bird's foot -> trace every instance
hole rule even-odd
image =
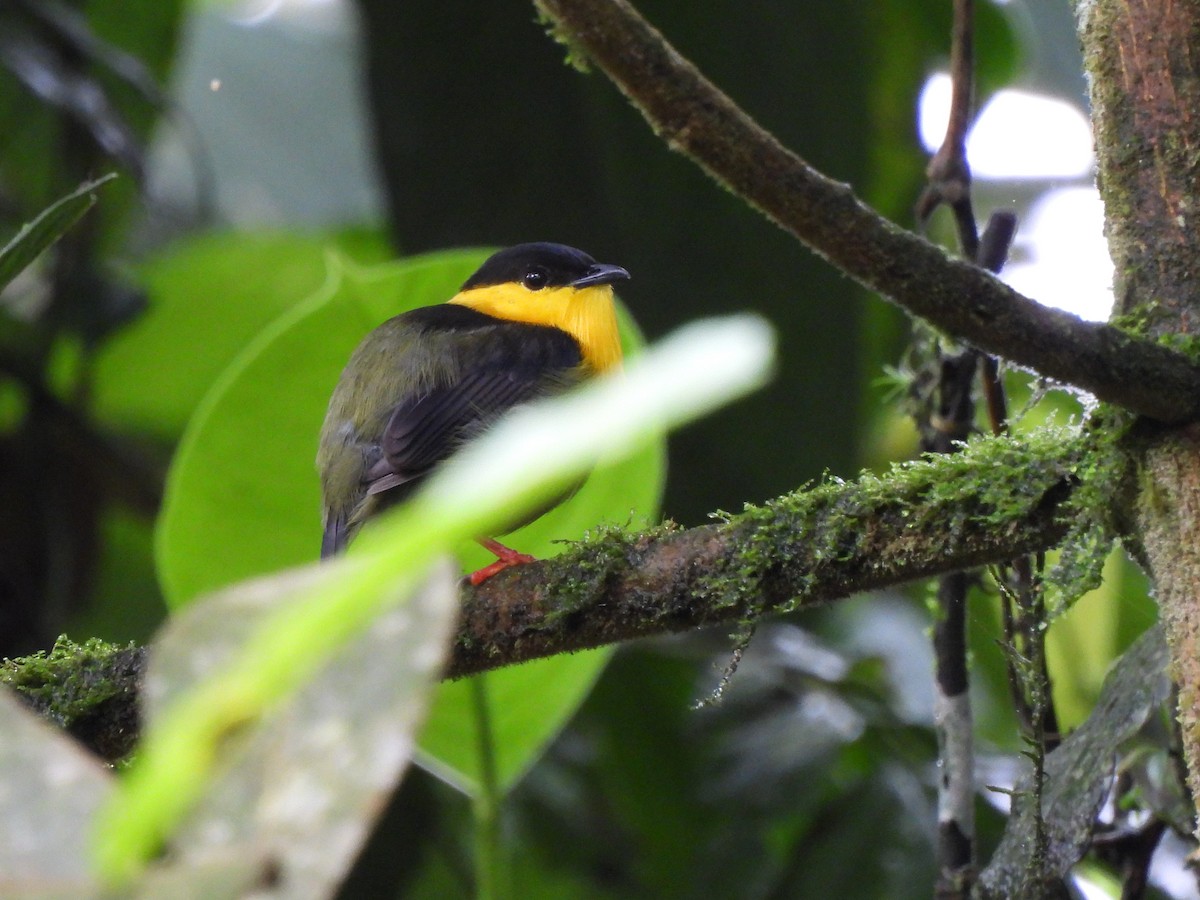
[[[469,581],[473,586],[477,586],[498,573],[512,566],[536,562],[536,558],[528,554],[521,553],[505,546],[494,539],[479,539],[478,541],[483,547],[497,556],[496,561],[470,574]]]

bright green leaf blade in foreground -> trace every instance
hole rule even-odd
[[[319,581],[276,610],[217,675],[179,697],[145,734],[142,751],[95,829],[98,867],[110,884],[126,883],[137,874],[206,787],[227,740],[308,681],[320,667],[416,585],[427,564],[468,535],[490,532],[509,519],[516,507],[532,509],[599,462],[628,455],[664,429],[700,415],[765,382],[773,356],[773,339],[766,323],[754,316],[741,316],[689,326],[629,367],[626,377],[599,379],[567,395],[517,411],[448,464],[409,502],[380,517],[378,525],[359,539],[352,553],[325,566]]]
[[[43,252],[59,239],[96,202],[95,189],[116,178],[116,174],[110,174],[85,183],[41,212],[35,219],[25,225],[0,251],[0,292]]]
[[[440,668],[453,618],[453,596],[441,591],[423,599],[416,591],[436,554],[431,549],[447,541],[445,533],[418,532],[411,542],[400,541],[374,559],[342,557],[327,564],[299,567],[234,587],[201,603],[190,622],[207,649],[175,661],[182,670],[148,687],[150,708],[161,709],[144,730],[140,750],[113,800],[97,818],[93,834],[97,867],[107,884],[127,884],[202,799],[197,815],[204,817],[213,804],[231,815],[247,815],[249,829],[275,817],[286,831],[300,827],[287,811],[271,810],[271,800],[264,798],[262,809],[231,811],[225,803],[229,794],[268,792],[271,759],[249,760],[249,769],[227,768],[249,741],[296,743],[294,735],[279,731],[279,704],[285,700],[301,703],[301,731],[329,696],[312,679],[319,673],[338,677],[339,666],[326,667],[373,626],[396,638],[395,616],[423,621],[435,643],[432,654],[421,648],[406,663],[420,690],[412,700],[422,709],[428,686]],[[330,808],[330,795],[316,802],[305,788],[309,775],[301,775],[295,783],[274,786],[277,790],[300,788],[300,812]],[[211,603],[245,611],[225,616],[205,616]],[[232,789],[213,779],[215,771],[238,782]],[[344,783],[338,790],[338,806],[349,791]],[[210,671],[207,657],[216,655],[220,665]],[[354,763],[350,778],[365,775]],[[259,749],[267,758],[273,755],[260,742]],[[192,683],[180,689],[171,689],[181,681]],[[168,699],[157,702],[165,686]],[[351,666],[371,659],[361,655]]]

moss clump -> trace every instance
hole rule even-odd
[[[1086,441],[1075,428],[1048,427],[1020,437],[988,437],[973,441],[961,452],[897,464],[882,476],[864,472],[853,484],[830,478],[813,487],[788,494],[760,507],[751,507],[723,527],[733,530],[733,554],[704,584],[708,601],[720,608],[739,607],[752,617],[762,612],[773,578],[794,587],[793,597],[802,602],[811,584],[827,582],[827,570],[852,561],[860,568],[902,568],[912,556],[929,556],[930,542],[947,543],[1012,526],[1046,501],[1048,494],[1065,483],[1109,469],[1086,461]],[[1073,498],[1063,515],[1078,516]]]
[[[1153,320],[1161,314],[1160,304],[1154,300],[1149,300],[1130,311],[1113,315],[1109,321],[1110,325],[1137,337],[1147,337],[1151,334]]]
[[[50,652],[41,651],[25,657],[0,661],[0,679],[18,693],[34,710],[67,730],[105,758],[116,759],[128,752],[137,733],[136,704],[127,696],[135,691],[144,665],[144,652],[133,644],[119,646],[94,638],[78,644],[61,635]],[[129,712],[123,716],[111,716],[112,708],[117,702]]]
[[[1200,362],[1200,335],[1188,334],[1177,332],[1168,332],[1158,337],[1158,343],[1178,353],[1187,357],[1194,362]]]
[[[1186,358],[1194,364],[1200,363],[1200,334],[1181,332],[1178,325],[1178,310],[1154,298],[1139,305],[1130,311],[1112,318],[1109,324],[1136,338],[1153,340],[1158,344]]]
[[[1124,444],[1135,419],[1131,414],[1109,406],[1100,406],[1091,418],[1084,433],[1085,448],[1075,468],[1078,485],[1065,508],[1065,513],[1071,516],[1071,527],[1060,545],[1060,554],[1044,581],[1047,613],[1052,617],[1063,611],[1079,597],[1101,585],[1103,567],[1117,537],[1116,513],[1120,505],[1119,497],[1130,471],[1130,456]]]
[[[586,52],[573,37],[544,7],[541,3],[535,2],[537,22],[551,39],[562,46],[565,51],[564,61],[566,65],[585,75],[591,73],[591,66]]]
[[[559,625],[566,618],[591,606],[595,597],[601,593],[605,582],[615,573],[626,571],[630,566],[630,555],[636,554],[638,546],[654,541],[678,530],[678,526],[668,520],[665,524],[634,533],[615,525],[605,525],[588,530],[580,541],[574,543],[570,552],[562,558],[564,566],[554,568],[547,586],[557,598],[555,610],[546,616],[547,625]]]

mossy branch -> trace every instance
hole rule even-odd
[[[857,281],[941,329],[981,349],[1029,367],[1047,377],[1084,388],[1102,399],[1165,423],[1191,422],[1200,417],[1200,371],[1184,356],[1108,325],[1086,322],[1069,313],[1041,305],[1021,295],[975,265],[948,257],[940,248],[890,222],[860,201],[848,186],[828,178],[786,148],[711,83],[624,0],[534,0],[566,44],[600,68],[629,99],[668,146],[685,154],[723,185]]]
[[[555,559],[512,569],[463,594],[463,619],[448,675],[456,677],[545,656],[707,625],[742,621],[844,598],[855,593],[1009,559],[1054,546],[1069,530],[1063,508],[1081,485],[1077,475],[1085,454],[1081,443],[1056,430],[1025,441],[995,438],[979,440],[959,454],[900,465],[885,476],[864,475],[851,484],[835,480],[789,494],[716,524],[687,530],[663,529],[632,535],[612,530],[582,541]]]
[[[93,637],[80,645],[61,636],[51,651],[0,662],[0,683],[7,684],[37,713],[67,731],[98,755],[110,761],[120,760],[132,751],[140,731],[141,719],[137,701],[145,666],[145,649],[132,645],[113,645]]]
[[[884,476],[865,475],[850,483],[832,480],[788,495],[712,525],[686,530],[665,527],[631,535],[614,529],[596,533],[553,559],[508,570],[476,588],[464,587],[462,619],[447,677],[458,677],[542,657],[712,624],[735,623],[934,575],[996,562],[1057,545],[1074,521],[1091,517],[1077,508],[1088,493],[1086,441],[1052,429],[1026,439],[990,438],[975,442],[962,453],[900,465]],[[141,672],[141,651],[117,647],[110,666],[97,665],[99,650],[91,641],[74,658],[66,648],[0,666],[0,677],[49,717],[111,757],[128,750]],[[108,718],[129,741],[97,747],[93,734],[108,734]]]

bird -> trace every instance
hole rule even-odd
[[[622,357],[612,286],[631,277],[622,266],[600,263],[579,249],[553,242],[530,242],[493,253],[446,302],[401,313],[372,330],[355,349],[334,388],[320,433],[317,461],[323,504],[322,559],[342,552],[367,519],[405,499],[456,450],[479,436],[512,407],[561,392],[587,379],[620,370]],[[468,577],[476,586],[503,569],[534,560],[487,535],[476,539],[498,559]],[[573,489],[507,530],[525,525],[571,495]]]

